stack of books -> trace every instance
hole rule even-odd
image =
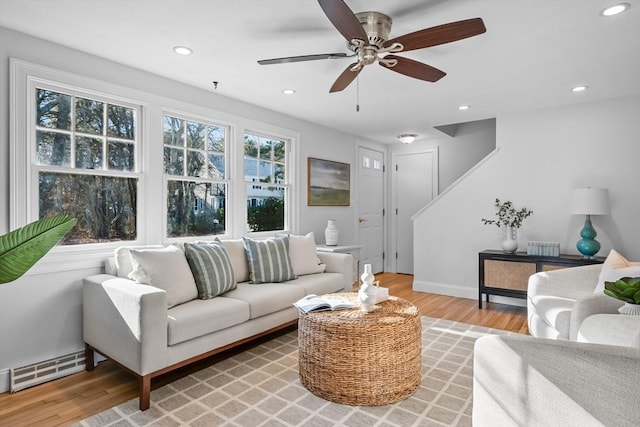
[[[527,248],[527,254],[537,256],[547,256],[558,257],[560,254],[560,242],[547,242],[533,241],[529,241]]]

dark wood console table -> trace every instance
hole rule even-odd
[[[486,294],[486,302],[489,302],[489,295],[495,295],[518,298],[526,298],[528,281],[529,276],[540,271],[547,271],[564,268],[604,263],[605,257],[595,257],[591,259],[584,259],[578,255],[570,255],[562,254],[557,257],[527,255],[526,252],[518,252],[510,254],[497,250],[485,250],[479,253],[479,308],[482,308],[482,295]]]

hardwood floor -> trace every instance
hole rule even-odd
[[[0,426],[7,427],[36,426],[40,427],[68,425],[122,403],[138,396],[138,384],[135,378],[110,362],[101,362],[92,372],[82,372],[25,390],[13,394],[7,393],[0,394]],[[412,291],[413,276],[388,273],[375,275],[381,286],[390,288],[390,294],[409,300],[418,307],[422,315],[434,317],[527,334],[526,308],[491,303],[482,310],[478,309],[478,301]],[[153,388],[158,387],[214,362],[224,356],[218,356],[175,373],[169,374],[154,380]]]

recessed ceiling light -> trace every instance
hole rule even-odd
[[[621,3],[606,8],[602,10],[601,15],[608,17],[608,16],[612,16],[617,15],[625,11],[629,8],[629,4],[625,3]]]
[[[588,86],[583,85],[579,85],[572,88],[572,92],[582,92],[588,89]]]
[[[293,89],[286,89],[282,90],[282,93],[286,95],[292,95],[296,93],[297,92]]]
[[[468,105],[462,105],[457,108],[462,111],[470,109],[470,106]]]
[[[175,46],[173,49],[176,54],[183,55],[189,55],[193,53],[193,50],[187,47],[183,46]]]

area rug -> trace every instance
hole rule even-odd
[[[139,411],[137,398],[79,422],[74,426],[192,426],[196,427],[229,426],[247,427],[306,426],[471,426],[473,345],[478,337],[488,334],[513,334],[509,332],[440,319],[422,317],[422,378],[420,387],[412,396],[394,404],[374,407],[345,405],[329,402],[313,395],[300,382],[298,374],[297,331],[289,332],[155,390],[151,394],[151,408],[143,412]]]

